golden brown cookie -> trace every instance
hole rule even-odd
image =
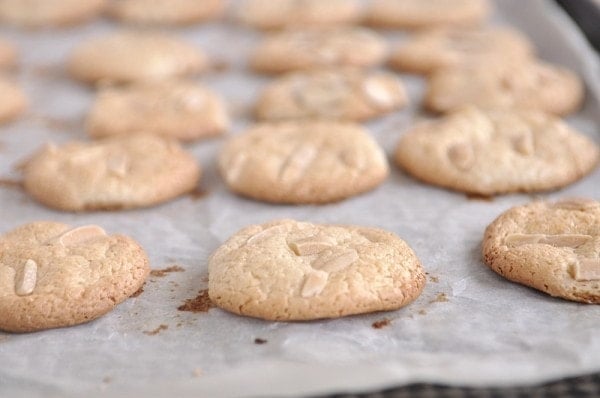
[[[85,22],[97,16],[103,9],[106,3],[106,0],[0,0],[0,22],[11,25],[30,28],[56,27],[63,26],[74,25]]]
[[[28,103],[26,96],[20,87],[5,78],[0,77],[0,123],[10,122],[20,116],[26,110]]]
[[[0,39],[0,69],[8,69],[12,68],[16,66],[18,57],[16,48],[10,42]]]
[[[209,261],[209,296],[216,305],[232,313],[271,320],[308,320],[326,318],[336,318],[349,315],[398,309],[416,300],[425,285],[425,277],[421,264],[412,249],[396,235],[380,229],[354,226],[325,225],[289,220],[279,220],[260,225],[249,226],[236,233],[213,254]]]
[[[91,321],[109,312],[136,292],[143,284],[149,272],[148,259],[143,249],[132,239],[123,235],[108,235],[100,226],[92,225],[76,227],[54,222],[34,222],[17,228],[0,237],[0,330],[15,332],[28,332],[75,325]]]
[[[567,199],[555,203],[543,202],[535,202],[510,209],[501,215],[486,229],[483,244],[483,254],[486,264],[493,270],[509,280],[532,287],[553,296],[579,302],[600,304],[600,203],[594,200],[584,199]]]
[[[225,1],[223,0],[117,0],[110,3],[107,11],[108,15],[122,22],[143,25],[189,25],[214,19],[221,15],[224,9]]]

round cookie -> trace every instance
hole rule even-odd
[[[189,25],[217,18],[224,11],[224,0],[218,0],[120,0],[111,2],[107,10],[108,15],[120,21],[134,24],[147,25]]]
[[[76,227],[54,222],[34,222],[20,227],[0,237],[0,330],[15,332],[29,332],[52,328],[70,326],[91,321],[111,311],[117,305],[135,293],[143,284],[149,272],[148,258],[142,248],[131,238],[121,235],[107,235],[103,229],[95,225]]]
[[[390,58],[390,65],[395,68],[407,72],[423,74],[430,73],[437,69],[479,63],[487,65],[511,64],[529,60],[533,54],[533,47],[529,40],[517,30],[504,27],[490,27],[481,29],[441,29],[419,33],[411,37],[404,43],[393,51]]]
[[[70,74],[76,79],[90,83],[101,81],[110,81],[122,83],[164,79],[195,74],[208,69],[208,62],[205,55],[197,48],[180,40],[176,37],[161,33],[141,32],[118,32],[89,40],[79,45],[70,55],[67,66]]]
[[[485,111],[470,107],[455,112],[439,120],[419,125],[403,135],[397,148],[395,158],[398,165],[415,177],[428,183],[459,191],[484,195],[490,195],[514,192],[532,192],[557,189],[574,182],[592,171],[598,163],[600,151],[597,145],[587,137],[571,128],[560,119],[541,113],[529,111]]]
[[[362,16],[363,8],[359,0],[299,0],[244,0],[237,11],[238,19],[246,25],[260,29],[280,29],[291,26],[308,27],[323,27],[327,26],[356,23]]]
[[[351,66],[366,68],[381,64],[387,56],[388,48],[383,38],[373,31],[364,28],[354,27],[341,27],[339,28],[311,29],[293,29],[270,35],[255,49],[251,56],[250,63],[251,68],[261,73],[280,73],[295,70],[303,70],[327,67],[336,67]]]
[[[474,105],[485,108],[506,109],[511,108],[520,110],[527,109],[534,109],[558,115],[565,115],[575,112],[582,104],[584,97],[584,86],[579,77],[565,68],[541,62],[527,62],[508,65],[471,64],[458,67],[440,69],[433,73],[429,81],[425,98],[425,106],[430,110],[436,112],[448,112],[467,105]]]
[[[131,136],[113,137],[91,143],[83,142],[72,142],[59,147],[48,145],[33,156],[26,164],[24,170],[24,185],[27,192],[38,201],[50,207],[67,211],[105,210],[132,208],[149,206],[170,200],[195,188],[200,177],[200,169],[195,159],[174,140],[150,135],[129,135]]]
[[[295,72],[277,79],[270,83],[264,90],[257,101],[255,113],[258,119],[271,121],[291,119],[321,118],[359,121],[377,117],[401,108],[407,104],[408,98],[402,82],[393,74],[379,71],[371,72],[356,70],[321,70],[319,71]]]
[[[103,9],[106,3],[106,0],[0,0],[0,21],[5,24],[23,27],[32,28],[55,27],[73,25],[85,22],[97,16]]]
[[[9,69],[14,67],[17,63],[17,59],[18,57],[16,48],[12,44],[7,41],[0,39],[0,69]]]
[[[0,123],[5,123],[13,120],[23,114],[27,107],[27,98],[19,86],[1,77],[0,78]]]
[[[167,136],[187,141],[219,135],[227,129],[229,122],[223,101],[217,94],[197,83],[177,80],[173,81],[141,83],[122,87],[107,87],[100,90],[86,122],[87,131],[93,137],[101,137],[115,135],[127,135],[133,132],[143,132]]]
[[[267,202],[299,204],[314,203],[327,203],[341,200],[373,189],[382,183],[389,173],[387,161],[382,150],[363,128],[358,125],[331,121],[304,121],[260,124],[229,140],[220,153],[219,166],[221,173],[230,189],[239,194]]]
[[[407,305],[418,297],[425,284],[425,275],[418,259],[410,247],[396,235],[380,229],[354,226],[321,225],[291,220],[279,220],[264,224],[246,227],[234,235],[213,253],[209,260],[209,297],[218,307],[237,314],[271,320],[287,321],[332,318],[378,311],[394,310]]]
[[[372,0],[366,18],[369,24],[380,27],[388,28],[417,29],[447,26],[473,26],[482,24],[490,12],[491,6],[488,0]]]
[[[510,280],[539,290],[553,296],[584,303],[600,304],[600,205],[598,201],[583,199],[567,199],[555,203],[535,202],[510,209],[497,218],[486,230],[483,245],[483,254],[486,264],[497,273]]]

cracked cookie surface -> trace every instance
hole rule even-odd
[[[394,234],[380,229],[353,226],[322,225],[290,220],[278,220],[261,225],[249,226],[236,233],[213,254],[209,261],[209,296],[214,303],[225,310],[238,314],[270,320],[306,320],[338,317],[355,314],[397,309],[415,300],[421,292],[425,283],[425,275],[418,259],[410,247]]]
[[[588,199],[566,199],[554,203],[546,202],[535,202],[507,210],[486,228],[483,244],[483,256],[486,264],[493,270],[509,280],[532,287],[553,296],[579,302],[600,304],[600,202]]]
[[[90,321],[104,315],[133,294],[142,286],[149,272],[148,260],[142,248],[131,238],[121,235],[108,235],[100,226],[92,225],[73,228],[69,225],[53,222],[34,222],[17,228],[0,237],[0,329],[15,332],[27,332],[74,325]]]

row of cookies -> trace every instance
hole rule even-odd
[[[218,307],[237,314],[270,320],[311,320],[398,309],[414,301],[425,287],[425,272],[415,252],[395,234],[379,229],[366,227],[316,224],[291,220],[278,220],[244,228],[221,245],[208,259],[209,297]],[[0,237],[0,331],[28,332],[89,322],[107,313],[142,287],[149,272],[147,256],[138,243],[124,235],[109,235],[100,227],[93,225],[72,228],[64,224],[49,222],[39,222],[24,225]],[[488,266],[508,279],[537,289],[553,296],[584,303],[600,303],[600,201],[573,199],[554,203],[536,202],[510,209],[497,218],[485,231],[483,242],[483,258]]]

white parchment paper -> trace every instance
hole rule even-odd
[[[222,138],[188,146],[205,168],[201,187],[208,192],[203,198],[186,197],[158,207],[133,211],[72,214],[52,211],[32,201],[21,190],[0,186],[0,233],[27,222],[46,219],[81,225],[95,222],[110,231],[130,234],[145,247],[156,270],[177,264],[186,271],[149,279],[141,296],[129,300],[102,319],[80,326],[23,335],[0,334],[0,397],[105,396],[168,396],[187,397],[300,395],[372,390],[418,381],[473,385],[518,385],[600,370],[600,306],[577,304],[552,298],[525,287],[508,282],[489,270],[481,261],[480,244],[484,228],[505,209],[531,201],[532,195],[508,195],[489,201],[469,200],[466,196],[417,183],[394,167],[390,178],[376,191],[336,204],[321,206],[273,206],[236,197],[227,191],[216,170],[215,160]],[[177,307],[206,287],[207,256],[232,234],[246,225],[284,217],[320,222],[347,223],[383,227],[403,237],[417,252],[430,277],[424,292],[415,303],[398,311],[307,323],[274,323],[234,316],[216,308],[201,314],[177,311]],[[82,40],[117,28],[113,23],[99,21],[86,26],[48,32],[26,32],[0,27],[0,34],[16,42],[22,51],[23,65],[16,77],[32,100],[29,116],[0,130],[0,176],[18,179],[14,164],[47,141],[61,142],[86,138],[81,123],[93,98],[93,91],[55,72],[71,49]],[[572,22],[548,0],[498,0],[494,23],[511,24],[525,31],[535,42],[542,58],[573,68],[586,79],[588,93],[584,109],[568,121],[600,142],[600,69],[598,59]],[[200,78],[227,98],[236,120],[231,135],[248,125],[247,110],[267,78],[249,75],[243,68],[249,50],[260,35],[225,23],[175,30],[179,34],[230,65],[229,70]],[[368,125],[389,155],[400,137],[416,118],[424,86],[420,77],[404,76],[414,106]],[[561,191],[535,197],[587,196],[600,199],[600,169],[591,175]],[[392,324],[375,330],[372,323],[387,317]],[[154,335],[144,334],[162,325],[169,327]],[[403,35],[388,33],[391,41],[403,40]],[[254,344],[256,338],[267,340],[266,344]],[[437,299],[444,293],[447,301]]]

